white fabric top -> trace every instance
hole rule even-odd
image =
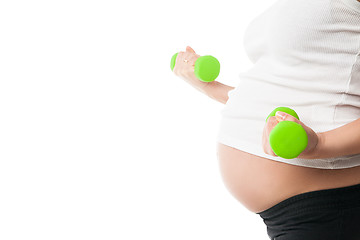
[[[244,37],[244,46],[249,58],[254,64],[249,70],[240,74],[240,83],[235,89],[229,92],[229,99],[222,111],[222,118],[220,123],[217,141],[224,144],[258,156],[290,164],[317,168],[330,169],[347,168],[360,165],[360,154],[345,157],[322,159],[285,159],[265,154],[262,147],[262,134],[267,116],[275,108],[281,106],[289,107],[295,110],[303,123],[311,128],[316,132],[323,132],[337,128],[360,118],[360,3],[356,0],[278,0],[265,11],[255,18],[246,29]]]

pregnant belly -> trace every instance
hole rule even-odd
[[[331,170],[327,169],[320,169],[297,166],[275,161],[250,154],[219,143],[217,151],[220,169],[224,183],[233,196],[245,206],[249,210],[257,213],[267,209],[276,204],[290,197],[301,193],[318,190],[349,186],[360,183],[360,166],[351,168]]]

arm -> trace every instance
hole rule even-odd
[[[182,78],[196,89],[209,97],[221,103],[226,104],[226,103],[228,99],[228,93],[229,91],[234,89],[235,88],[221,83],[217,81],[209,82],[203,82],[198,79],[197,79],[195,75],[191,74],[185,78],[184,77]]]
[[[318,144],[312,158],[328,158],[344,156],[356,154],[360,154],[360,118],[356,120],[338,128],[329,131],[318,133],[317,134],[319,138]]]
[[[212,81],[214,82],[210,82],[203,88],[202,92],[204,93],[211,98],[221,103],[226,104],[226,103],[228,100],[228,95],[229,91],[233,90],[235,88],[221,83],[217,81]]]

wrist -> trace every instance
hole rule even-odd
[[[217,81],[212,81],[214,82],[208,82],[208,83],[204,88],[203,90],[206,95],[215,100],[224,104],[228,101],[229,96],[228,95],[229,91],[233,90],[235,88],[221,83]]]
[[[320,132],[318,133],[316,133],[318,140],[316,145],[312,152],[311,157],[309,158],[313,159],[317,159],[326,158],[326,156],[324,154],[325,144],[325,137],[324,133]]]
[[[200,80],[193,74],[190,75],[185,77],[185,80],[195,88],[201,92],[205,94],[206,94],[206,90],[205,90],[211,82],[204,82]]]

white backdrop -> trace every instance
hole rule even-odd
[[[245,28],[252,19],[275,1],[186,0],[180,1],[159,0],[117,1],[104,0],[20,1],[13,0],[0,2],[0,240],[19,239],[108,239],[140,240],[145,239],[169,240],[230,239],[267,239],[266,228],[259,216],[248,211],[228,192],[221,179],[216,154],[216,138],[223,105],[205,96],[177,77],[170,70],[170,57],[190,45],[201,55],[209,54],[217,57],[221,64],[220,82],[234,86],[238,83],[238,74],[252,66],[244,50],[242,41]]]

